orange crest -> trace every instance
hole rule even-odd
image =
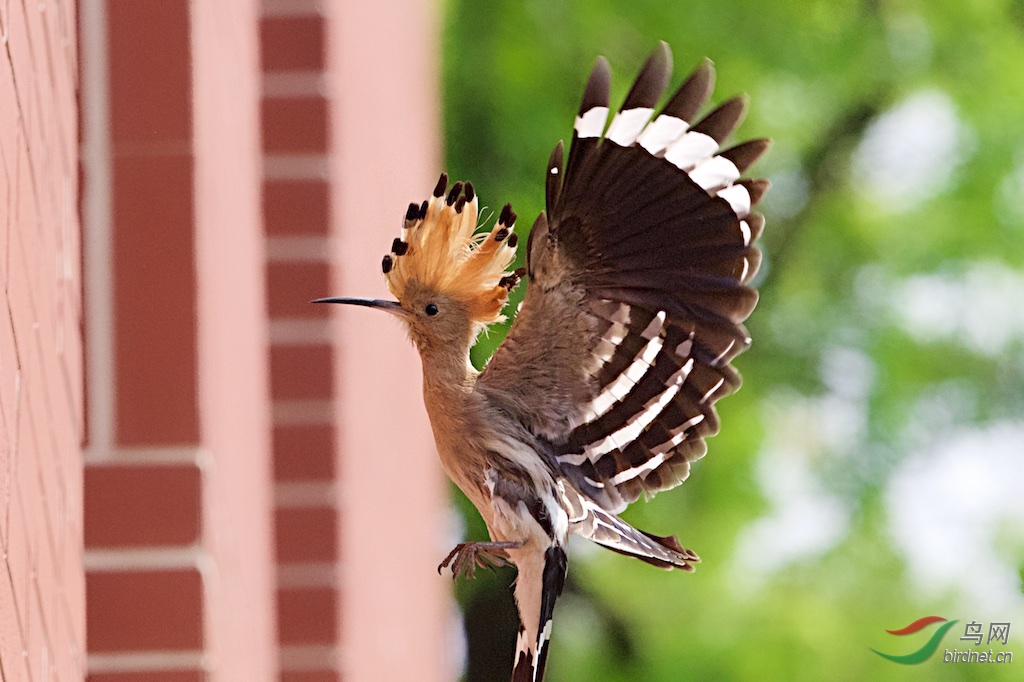
[[[496,224],[489,233],[475,234],[478,217],[478,202],[471,183],[456,182],[446,196],[448,176],[442,174],[431,198],[420,205],[410,204],[405,219],[401,237],[394,240],[391,253],[384,257],[382,265],[389,290],[400,302],[411,284],[430,289],[464,303],[467,307],[472,321],[487,324],[503,320],[501,311],[507,301],[510,290],[517,284],[523,273],[505,271],[515,258],[518,236],[513,233],[516,216],[508,204],[504,207]]]

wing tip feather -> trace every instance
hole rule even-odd
[[[749,102],[749,98],[744,92],[727,100],[717,107],[700,121],[691,128],[692,131],[706,134],[720,144],[741,124],[746,112]]]
[[[609,61],[603,56],[598,56],[588,78],[579,110],[581,116],[594,107],[607,107],[610,98],[611,68]]]
[[[564,168],[564,143],[560,140],[553,149],[548,161],[545,184],[545,190],[546,208],[548,212],[552,212],[557,204],[560,196],[563,182]]]
[[[715,72],[714,63],[706,56],[694,69],[683,83],[677,90],[663,110],[663,114],[677,117],[684,121],[691,122],[713,91],[715,78]]]
[[[720,153],[721,156],[731,161],[736,166],[740,173],[744,172],[758,160],[762,155],[766,153],[773,143],[769,138],[756,138],[735,145]]]
[[[640,70],[621,108],[624,111],[639,107],[654,107],[669,84],[672,68],[672,58],[670,46],[664,40],[659,43],[647,58]]]

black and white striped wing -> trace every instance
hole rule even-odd
[[[690,123],[710,93],[714,68],[705,60],[654,117],[654,108],[668,84],[671,58],[664,42],[648,59],[621,108],[606,128],[610,74],[607,62],[600,58],[587,83],[567,163],[559,143],[548,166],[546,211],[535,223],[528,248],[529,288],[514,325],[479,380],[480,389],[507,401],[535,436],[549,442],[554,465],[602,507],[615,513],[639,497],[678,485],[688,474],[690,462],[706,454],[705,439],[719,428],[714,402],[738,388],[741,379],[729,362],[751,343],[742,324],[756,304],[757,292],[749,286],[762,257],[754,243],[763,228],[763,217],[750,212],[767,188],[766,181],[741,179],[741,174],[766,150],[768,140],[753,140],[720,152],[720,145],[737,125],[746,105],[742,98],[730,99],[695,124]]]

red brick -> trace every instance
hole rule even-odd
[[[196,304],[193,232],[193,189],[192,158],[188,155],[115,158],[114,169],[114,277],[118,442],[124,445],[145,445],[195,443],[198,439],[198,420],[196,400]]]
[[[179,545],[190,545],[199,540],[201,524],[201,476],[197,466],[91,466],[86,469],[84,505],[86,546],[91,548],[106,547]]]
[[[203,648],[203,610],[202,579],[196,570],[159,570],[124,572],[90,572],[86,576],[88,609],[87,626],[88,648],[90,652],[107,652],[141,650],[184,650]]]
[[[276,558],[278,562],[327,562],[336,560],[337,528],[337,514],[333,508],[323,507],[297,508],[277,509],[275,515],[275,530]]]
[[[330,588],[297,588],[278,590],[278,639],[283,644],[332,644],[337,635],[336,610],[337,592]]]
[[[136,0],[107,0],[109,50],[111,133],[116,147],[122,143],[185,141],[191,139],[191,63],[189,29],[190,3],[186,0],[163,0],[159,2],[140,2]]]
[[[89,674],[86,678],[86,682],[201,682],[206,679],[205,673],[199,669],[192,671],[167,671],[145,672]]]
[[[279,678],[280,682],[341,682],[341,675],[335,671],[307,670],[309,671],[282,671]]]
[[[309,304],[312,299],[330,295],[331,285],[330,267],[327,263],[311,262],[272,262],[267,265],[267,290],[269,313],[271,317],[327,317],[329,306]]]
[[[302,16],[300,17],[264,17],[260,23],[260,41],[261,63],[263,71],[306,71],[322,69],[324,64],[324,19],[318,16]]]
[[[279,481],[318,480],[332,479],[335,471],[334,459],[335,437],[334,427],[330,425],[296,425],[275,427],[273,434],[274,464],[275,479]]]
[[[317,180],[267,180],[263,186],[263,208],[266,231],[270,236],[326,235],[330,224],[329,189],[327,183]]]
[[[274,399],[328,399],[332,396],[333,380],[333,363],[332,348],[326,345],[290,346],[274,345],[271,349],[271,388]]]
[[[266,98],[261,102],[263,148],[265,152],[290,154],[299,153],[323,153],[327,147],[327,101],[321,97],[291,97],[287,98]]]

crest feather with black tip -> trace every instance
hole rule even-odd
[[[384,257],[382,268],[390,291],[400,302],[412,282],[465,303],[473,323],[488,324],[502,320],[501,311],[507,301],[509,292],[520,279],[520,275],[506,271],[516,255],[517,237],[514,232],[516,215],[508,204],[489,233],[477,233],[479,213],[477,196],[471,183],[455,182],[449,190],[447,174],[442,174],[429,199],[421,204],[410,204],[405,216],[401,237],[395,238],[391,252]]]

